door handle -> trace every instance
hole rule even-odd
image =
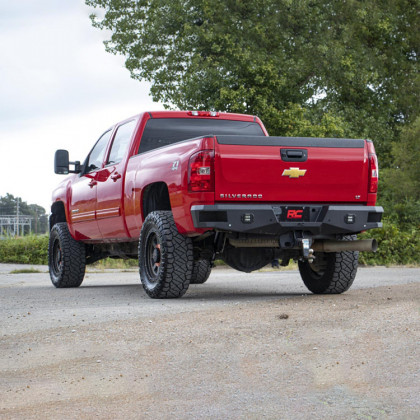
[[[119,179],[121,178],[121,174],[120,174],[117,172],[115,173],[112,175],[111,174],[111,179],[115,182]]]
[[[308,153],[307,149],[281,149],[280,152],[282,160],[288,162],[302,162],[306,161],[308,157]]]
[[[96,181],[92,179],[88,184],[88,186],[92,188],[96,185],[97,185],[97,181]]]
[[[300,158],[304,155],[303,154],[302,150],[287,150],[286,153],[287,157],[292,158]]]

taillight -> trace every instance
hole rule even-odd
[[[189,161],[188,182],[189,192],[214,192],[214,150],[203,150],[192,155]]]
[[[370,141],[367,142],[368,150],[369,173],[368,188],[368,193],[377,193],[378,187],[378,173],[379,171],[378,166],[378,162],[373,143]]]

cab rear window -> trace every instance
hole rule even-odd
[[[157,119],[150,119],[147,123],[140,142],[138,153],[144,153],[158,148],[176,143],[185,140],[202,136],[229,135],[264,136],[261,126],[257,123],[251,122],[237,121],[229,120],[177,118],[161,118]]]

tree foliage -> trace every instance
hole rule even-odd
[[[335,1],[293,0],[86,0],[87,4],[98,9],[97,15],[91,15],[94,26],[111,31],[111,38],[106,43],[107,51],[126,56],[126,65],[133,78],[152,82],[151,94],[153,98],[169,106],[187,109],[209,109],[256,114],[262,118],[271,135],[319,135],[369,137],[374,139],[383,164],[390,165],[391,143],[398,140],[401,126],[414,120],[419,110],[418,98],[420,82],[418,71],[418,61],[420,41],[418,0],[372,0],[368,2],[357,0]]]
[[[383,170],[380,177],[380,185],[381,197],[380,202],[386,209],[387,217],[395,222],[400,226],[404,228],[409,228],[413,226],[418,229],[420,228],[420,115],[413,123],[408,125],[402,130],[400,141],[394,143],[392,148],[394,159],[392,167]]]
[[[420,116],[411,124],[406,126],[402,131],[400,141],[393,144],[393,152],[394,158],[393,167],[386,170],[385,174],[385,178],[389,187],[389,192],[392,196],[394,200],[402,200],[411,197],[420,201]]]

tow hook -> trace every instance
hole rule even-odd
[[[303,258],[301,259],[306,260],[308,260],[309,264],[313,262],[315,258],[314,253],[314,251],[311,247],[310,249],[311,243],[312,242],[310,239],[306,238],[303,238],[299,241],[301,242]]]

